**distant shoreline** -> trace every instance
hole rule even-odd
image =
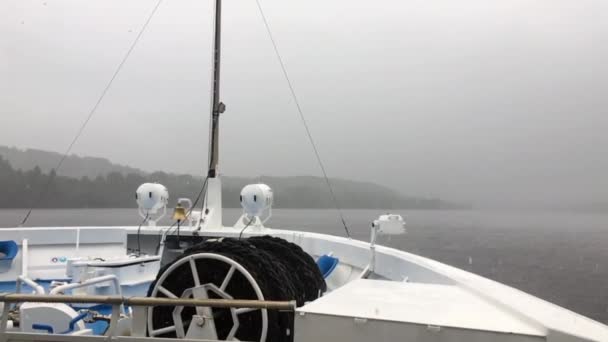
[[[383,208],[351,208],[345,207],[340,210],[378,210],[383,211],[406,210],[436,211],[468,211],[477,210],[474,208],[389,208],[391,209]],[[121,209],[119,210],[128,209],[137,210],[137,207],[132,207],[36,207],[32,210],[75,210],[79,209],[88,210],[106,210]],[[303,207],[289,207],[273,206],[273,209],[290,210],[313,210],[334,211],[338,209],[334,208]],[[0,207],[0,210],[21,210],[26,211],[31,208],[18,207]],[[228,207],[223,207],[223,209],[241,209],[241,207],[235,207],[232,206]],[[173,210],[173,207],[168,207],[167,210]]]
[[[167,186],[171,199],[186,198],[195,199],[200,192],[203,181],[201,177],[184,174],[175,174],[159,171],[150,173],[126,166],[115,164],[105,159],[70,155],[60,170],[55,171],[56,162],[62,156],[58,153],[31,149],[24,150],[0,146],[0,208],[12,209],[33,207],[54,209],[79,208],[133,208],[135,190],[143,183],[156,182]],[[261,176],[248,178],[229,176],[222,176],[223,205],[227,208],[240,208],[239,197],[241,189],[247,184],[258,183],[265,183],[273,189],[276,208],[295,209],[329,209],[337,207],[353,209],[379,208],[394,210],[403,208],[432,210],[461,209],[472,209],[471,204],[446,201],[439,198],[418,197],[402,193],[396,189],[369,182],[337,178],[330,178],[331,192],[327,180],[318,176]]]

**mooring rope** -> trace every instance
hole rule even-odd
[[[175,269],[166,276],[162,284],[157,283],[170,267],[184,258],[201,253],[219,254],[229,258],[241,265],[250,273],[262,292],[265,300],[280,301],[288,301],[295,300],[297,307],[315,299],[326,290],[325,282],[313,258],[307,254],[297,245],[282,239],[268,236],[262,236],[253,238],[239,240],[235,238],[210,239],[186,250],[183,255],[160,270],[155,281],[149,288],[148,296],[152,295],[154,288],[161,286],[172,293],[181,293],[195,285],[191,263],[187,262]],[[293,342],[293,312],[269,311],[267,342]],[[195,264],[199,284],[214,284],[219,287],[229,271],[231,265],[208,259],[196,259]],[[240,323],[236,337],[240,340],[254,341],[259,340],[261,323],[260,311],[239,315]],[[257,299],[255,293],[247,279],[236,271],[224,290],[235,299]],[[154,307],[151,312],[154,329],[161,329],[175,324],[171,307]],[[232,325],[230,312],[222,309],[214,309],[213,314],[219,339],[228,335]],[[184,323],[196,312],[191,308],[183,308],[182,316]],[[175,332],[168,332],[160,337],[175,337]],[[156,296],[165,297],[160,291]]]

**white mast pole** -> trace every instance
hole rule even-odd
[[[210,131],[209,161],[207,193],[205,200],[205,208],[201,216],[202,220],[201,224],[207,227],[220,228],[222,225],[222,212],[221,183],[218,172],[219,160],[219,122],[220,114],[225,111],[225,106],[220,100],[220,72],[221,50],[221,18],[222,0],[215,0],[215,14],[212,67],[212,85]]]

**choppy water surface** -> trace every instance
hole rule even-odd
[[[597,320],[608,323],[608,214],[585,214],[550,212],[434,211],[400,211],[406,217],[408,234],[383,240],[383,244],[435,259],[473,272],[507,284]],[[123,225],[137,225],[140,219],[134,209],[76,209],[72,210],[36,210],[27,224],[34,226]],[[345,234],[335,210],[296,210],[276,209],[268,225],[279,228],[294,229],[340,235]],[[344,210],[353,238],[369,240],[369,222],[383,212],[376,210]],[[0,227],[15,226],[26,211],[20,210],[0,210]],[[227,224],[235,221],[240,214],[240,209],[227,209],[224,218]]]

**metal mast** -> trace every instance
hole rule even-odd
[[[213,178],[217,177],[217,169],[219,162],[219,115],[225,111],[225,106],[220,100],[220,69],[221,47],[221,12],[222,0],[215,0],[215,24],[214,31],[213,54],[212,92],[211,105],[210,132],[209,168],[208,173],[208,178]]]

